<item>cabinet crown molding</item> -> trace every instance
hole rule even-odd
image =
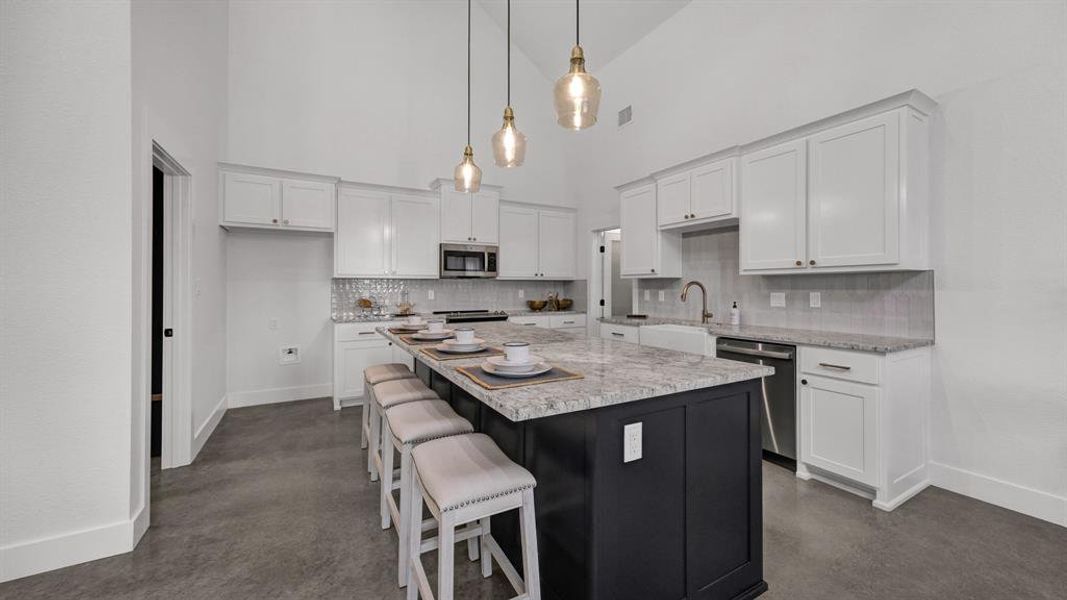
[[[502,207],[506,206],[539,210],[577,214],[577,209],[570,207],[564,206],[540,204],[516,201],[506,200],[502,198],[499,203]]]
[[[652,176],[645,176],[638,179],[633,180],[626,183],[615,186],[615,191],[622,192],[649,185],[654,185],[656,182]]]
[[[281,169],[254,166],[220,161],[216,164],[221,171],[253,174],[281,178],[286,178],[317,181],[336,184],[340,181],[339,177],[307,173]]]
[[[436,198],[436,193],[429,190],[369,183],[356,182],[340,180],[337,184],[341,190],[353,190],[370,191],[388,194],[426,197],[429,198]]]
[[[436,178],[429,183],[428,186],[430,190],[437,191],[445,187],[453,185],[454,180],[450,178]],[[491,191],[501,192],[504,188],[501,186],[482,183],[480,189],[486,191]]]
[[[669,177],[701,166],[730,158],[741,156],[741,146],[733,146],[728,148],[708,154],[699,157],[655,172],[651,175],[651,179],[658,181],[666,177]]]

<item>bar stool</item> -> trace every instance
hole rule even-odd
[[[398,379],[418,377],[409,367],[401,363],[387,363],[368,367],[364,369],[364,391],[362,403],[361,426],[361,448],[367,448],[370,429],[369,407],[372,403],[372,387],[377,384]]]
[[[385,411],[383,443],[383,458],[380,511],[382,528],[387,529],[390,525],[390,519],[395,522],[398,533],[398,583],[401,588],[407,584],[407,564],[409,548],[409,514],[412,501],[410,486],[412,449],[421,443],[453,435],[473,433],[473,427],[470,422],[456,414],[449,404],[442,400],[422,400],[394,406]],[[401,454],[399,481],[390,476],[393,471],[394,450]],[[471,560],[476,560],[478,549],[475,540],[469,540],[468,549]],[[400,502],[398,507],[391,492],[397,488],[400,492]]]
[[[384,410],[405,403],[423,400],[439,400],[438,395],[426,386],[417,378],[403,378],[384,382],[371,386],[371,390],[369,406],[370,420],[370,436],[368,454],[368,470],[372,481],[377,481],[382,468],[382,450],[384,446],[381,442],[381,437],[384,415]]]
[[[408,569],[407,600],[417,600],[420,595],[427,600],[435,599],[421,560],[421,554],[438,549],[438,600],[454,600],[453,555],[455,542],[478,537],[481,545],[481,568],[483,577],[491,576],[493,559],[497,562],[522,600],[540,600],[539,571],[533,490],[537,482],[526,469],[509,460],[490,438],[482,433],[447,437],[426,442],[415,447],[411,452],[413,465],[409,530],[410,557]],[[525,580],[519,575],[491,534],[490,516],[519,507]],[[438,536],[422,540],[422,506],[424,502],[438,522]]]

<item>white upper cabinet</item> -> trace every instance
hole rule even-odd
[[[659,231],[658,227],[657,186],[653,183],[645,183],[634,187],[624,186],[620,189],[621,276],[635,278],[672,278],[681,276],[681,233]]]
[[[672,169],[668,174],[655,176],[657,183],[657,222],[660,228],[692,230],[734,224],[737,218],[736,184],[736,157],[729,157],[686,169],[680,173]]]
[[[416,194],[393,193],[342,185],[337,199],[337,230],[335,236],[335,277],[416,278],[434,278],[438,276],[439,213],[437,199]]]
[[[744,156],[742,160],[742,178],[744,185],[740,222],[740,270],[803,268],[805,255],[806,159],[806,146],[804,140],[797,140],[769,148]]]
[[[808,201],[808,266],[823,267],[895,264],[899,262],[900,162],[899,137],[899,112],[895,111],[821,132],[811,137],[808,142],[810,157],[810,179]]]
[[[740,206],[741,274],[910,270],[929,269],[928,117],[937,104],[915,90],[749,145],[742,154]]]
[[[453,181],[439,179],[431,183],[431,187],[438,190],[440,197],[441,214],[440,219],[440,238],[442,243],[459,243],[463,244],[474,243],[490,245],[499,244],[499,191],[484,188],[475,194],[455,191],[451,186]]]
[[[504,279],[553,279],[562,280],[573,279],[576,275],[575,214],[571,211],[526,205],[501,203],[499,213],[500,238],[498,266],[498,277]]]
[[[224,227],[243,227],[332,232],[334,228],[335,210],[336,178],[309,175],[305,177],[292,173],[237,165],[221,164],[220,169],[220,225]]]

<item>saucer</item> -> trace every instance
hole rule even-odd
[[[531,354],[528,362],[521,363],[508,361],[506,356],[495,356],[486,359],[498,372],[522,373],[528,372],[544,363],[544,359],[536,355]]]
[[[453,340],[447,340],[433,347],[440,352],[460,354],[480,352],[486,349],[486,345],[482,342],[467,344],[452,344]]]
[[[546,373],[552,369],[552,366],[545,362],[533,363],[531,370],[519,372],[500,370],[491,363],[492,358],[500,358],[498,357],[491,357],[480,365],[485,372],[496,376],[508,378],[528,378]]]
[[[449,329],[446,329],[439,332],[431,332],[427,330],[422,330],[412,335],[411,338],[422,340],[443,340],[447,338],[453,337],[453,330]]]

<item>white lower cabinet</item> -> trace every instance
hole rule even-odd
[[[797,476],[804,479],[813,477],[835,483],[872,498],[876,508],[892,510],[929,485],[926,433],[930,385],[930,349],[922,348],[887,354],[879,354],[799,346],[799,409],[798,430],[799,456]]]
[[[333,402],[335,410],[340,410],[343,401],[362,398],[364,393],[363,384],[363,370],[370,366],[394,362],[398,362],[413,366],[412,356],[392,343],[375,330],[379,327],[393,326],[397,323],[374,322],[376,323],[337,323],[334,328]]]
[[[607,339],[611,339],[636,344],[640,342],[639,327],[635,326],[618,325],[607,323],[600,323],[600,337]]]
[[[519,315],[508,318],[509,323],[522,326],[535,327],[561,330],[584,335],[587,321],[585,313],[567,313],[561,314]]]

